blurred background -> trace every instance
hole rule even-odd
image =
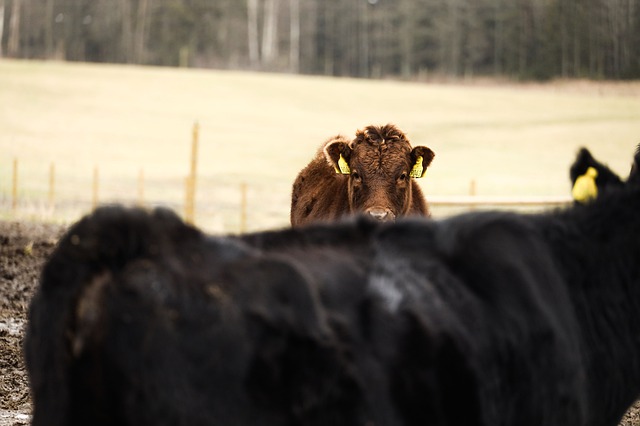
[[[637,0],[0,0],[0,16],[5,28],[0,33],[1,45],[7,56],[23,58],[227,69],[248,69],[321,75],[372,78],[390,77],[412,79],[433,75],[445,77],[482,76],[536,79],[563,77],[627,79],[640,77],[640,5]]]
[[[211,232],[244,232],[288,225],[291,183],[325,140],[338,133],[349,136],[369,124],[395,123],[415,145],[428,145],[437,155],[421,184],[437,218],[481,206],[449,202],[460,197],[488,197],[486,208],[516,208],[519,201],[541,200],[535,207],[525,202],[524,209],[550,208],[567,202],[569,193],[568,169],[579,147],[583,146],[625,178],[640,135],[640,0],[0,0],[0,219],[41,220],[69,223],[103,202],[169,206]]]

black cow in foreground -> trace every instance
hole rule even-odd
[[[163,209],[150,212],[113,207],[101,208],[70,228],[43,269],[41,282],[30,307],[25,352],[34,405],[33,425],[275,425],[422,425],[615,426],[640,391],[640,187],[628,185],[599,196],[594,202],[560,211],[533,215],[481,211],[438,221],[412,218],[386,224],[362,219],[233,237],[208,237]]]

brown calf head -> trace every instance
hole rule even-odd
[[[335,139],[327,143],[324,150],[327,161],[335,168],[336,172],[348,175],[348,186],[349,206],[351,213],[364,212],[379,220],[388,221],[407,214],[411,208],[412,192],[411,178],[421,178],[436,154],[426,146],[417,146],[412,148],[404,133],[391,123],[383,126],[369,126],[362,130],[357,130],[354,141],[348,142],[343,139]]]

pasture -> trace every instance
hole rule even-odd
[[[184,199],[184,180],[189,171],[192,126],[197,121],[200,129],[195,223],[210,232],[238,232],[241,182],[247,183],[247,231],[288,226],[291,185],[298,171],[310,160],[321,143],[338,132],[350,136],[368,124],[395,123],[414,143],[429,146],[437,154],[425,178],[419,181],[426,196],[467,195],[471,179],[476,181],[478,196],[564,196],[569,194],[568,169],[579,146],[585,146],[623,177],[628,173],[631,156],[640,139],[640,83],[552,82],[544,85],[469,81],[455,82],[400,82],[204,70],[4,60],[0,61],[0,218],[35,218],[66,223],[76,220],[90,208],[93,170],[99,168],[99,202],[136,202],[140,172],[144,173],[144,201],[150,205],[166,204],[181,213]],[[55,163],[56,210],[47,212],[49,164]],[[11,208],[13,159],[19,159],[18,176],[19,205],[15,214]],[[434,217],[448,214],[433,208]]]

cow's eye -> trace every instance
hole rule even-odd
[[[358,172],[357,171],[353,171],[351,174],[351,176],[354,180],[359,181],[361,180],[361,178]]]
[[[401,181],[405,181],[407,179],[407,175],[406,173],[402,173],[399,177],[398,179]]]

